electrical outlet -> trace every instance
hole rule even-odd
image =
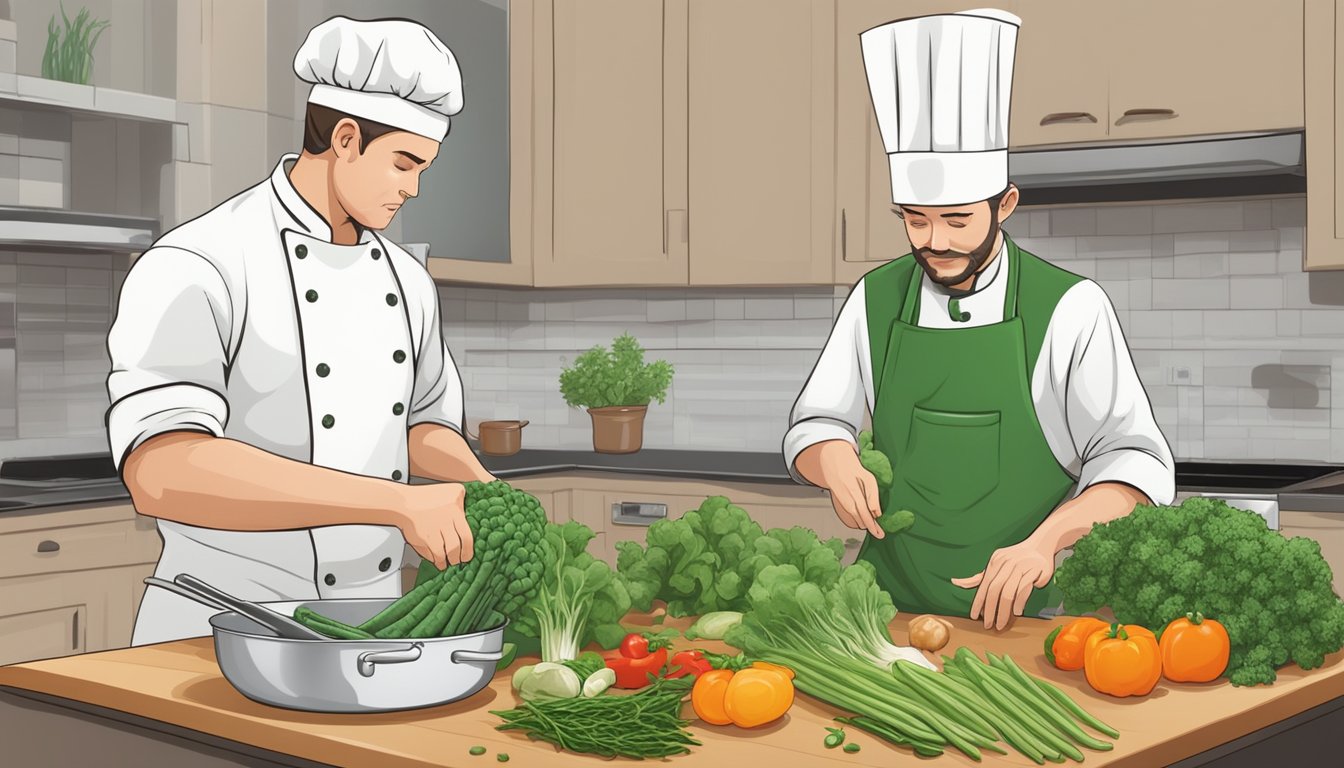
[[[1192,382],[1191,368],[1182,366],[1174,366],[1168,369],[1168,384],[1175,386],[1189,386]]]

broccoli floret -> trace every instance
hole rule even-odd
[[[880,489],[884,490],[892,485],[894,475],[893,470],[889,457],[875,448],[871,431],[865,430],[859,433],[859,458],[862,466],[873,474],[879,485]]]
[[[1085,612],[1109,605],[1118,620],[1159,630],[1172,620],[1194,610],[1223,623],[1232,644],[1226,675],[1234,685],[1267,684],[1276,680],[1275,668],[1291,661],[1306,669],[1322,665],[1325,656],[1344,647],[1344,605],[1332,589],[1332,573],[1314,540],[1302,537],[1289,539],[1269,529],[1262,517],[1211,498],[1193,497],[1178,506],[1139,506],[1128,516],[1097,526],[1074,544],[1074,551],[1054,575],[1070,612]]]

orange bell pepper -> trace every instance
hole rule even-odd
[[[1086,640],[1093,633],[1109,626],[1105,621],[1092,617],[1082,617],[1055,628],[1045,640],[1045,656],[1058,670],[1075,671],[1084,668],[1084,655]]]
[[[791,670],[762,662],[757,662],[744,669],[716,669],[699,675],[692,689],[691,698],[697,717],[710,724],[719,725],[733,724],[747,729],[773,722],[783,716],[792,705],[795,695]]]
[[[1152,632],[1140,626],[1115,624],[1108,629],[1099,630],[1088,637],[1085,645],[1084,672],[1089,683],[1096,691],[1119,697],[1148,695],[1162,676],[1161,656],[1157,640]]]
[[[1161,653],[1163,676],[1174,682],[1209,682],[1219,677],[1225,671],[1230,655],[1230,639],[1224,627],[1217,621],[1205,618],[1201,612],[1195,612],[1171,621],[1164,630],[1159,644]]]

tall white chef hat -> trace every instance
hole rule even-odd
[[[934,206],[967,204],[990,198],[1007,188],[1009,110],[1014,57],[1020,18],[993,8],[897,20],[862,32],[861,45],[871,97],[890,166],[893,203]]]
[[[448,132],[449,118],[462,110],[462,77],[456,57],[434,34],[420,24],[406,20],[358,21],[337,15],[312,29],[296,54],[293,68],[300,79],[313,84],[308,102],[421,135],[441,142]]]

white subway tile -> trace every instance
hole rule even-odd
[[[1293,338],[1301,335],[1301,318],[1302,312],[1297,310],[1279,310],[1277,313],[1277,329],[1279,337]]]
[[[1277,336],[1277,319],[1276,312],[1271,310],[1225,310],[1206,312],[1204,324],[1206,336],[1210,339],[1240,339],[1271,338]]]
[[[1229,250],[1229,239],[1227,233],[1221,232],[1177,233],[1174,238],[1175,254],[1179,256],[1185,254],[1209,254],[1213,253],[1226,254]]]
[[[1276,252],[1268,251],[1258,252],[1234,252],[1229,255],[1229,270],[1232,275],[1260,275],[1275,274],[1279,272],[1279,256]]]
[[[1228,247],[1231,252],[1270,252],[1279,250],[1279,230],[1265,229],[1261,230],[1233,232],[1228,233]]]
[[[1050,232],[1052,236],[1091,236],[1097,234],[1097,209],[1093,207],[1082,207],[1078,208],[1062,208],[1049,211],[1050,219]]]
[[[1305,196],[1300,197],[1284,198],[1272,200],[1273,224],[1274,228],[1293,227],[1301,227],[1305,226],[1306,215]]]
[[[1301,335],[1306,337],[1315,336],[1338,336],[1344,333],[1344,310],[1336,309],[1316,309],[1301,312]]]
[[[1210,202],[1208,203],[1162,204],[1154,206],[1153,225],[1153,233],[1189,233],[1239,230],[1243,229],[1242,202]]]
[[[828,298],[799,297],[794,300],[794,318],[803,319],[834,318],[834,299]]]
[[[1156,311],[1135,311],[1131,313],[1131,330],[1129,335],[1134,338],[1142,339],[1155,338],[1171,338],[1172,332],[1172,312],[1158,310]]]
[[[714,319],[715,303],[712,299],[688,299],[686,303],[685,319],[695,321]]]
[[[1096,235],[1153,235],[1153,209],[1151,205],[1117,207],[1105,206],[1097,208],[1096,217]]]
[[[1131,310],[1139,311],[1152,309],[1152,279],[1130,279],[1128,283],[1129,300]]]
[[[790,299],[768,298],[746,298],[744,304],[744,318],[750,320],[763,320],[792,319],[794,315],[794,302]]]
[[[1029,237],[1046,237],[1051,235],[1050,226],[1050,216],[1049,211],[1045,210],[1039,211],[1032,211],[1028,214],[1030,218]]]
[[[1153,268],[1154,258],[1148,257],[1131,259],[1127,260],[1129,265],[1129,271],[1128,276],[1130,280],[1139,279],[1151,279],[1153,276]]]
[[[1278,277],[1232,277],[1230,281],[1230,307],[1237,309],[1276,309],[1283,306],[1283,280]],[[1271,331],[1275,324],[1270,321]]]
[[[683,300],[655,300],[647,303],[647,321],[652,322],[675,322],[687,320],[687,302]]]
[[[1300,226],[1284,227],[1279,228],[1280,244],[1280,250],[1294,250],[1299,251],[1303,250],[1304,234],[1304,229],[1301,225]]]
[[[1270,200],[1248,200],[1243,203],[1242,222],[1244,229],[1248,230],[1267,229],[1272,227],[1272,206]]]
[[[1172,312],[1172,338],[1202,338],[1204,334],[1204,312],[1195,310],[1183,309],[1178,309]],[[1157,294],[1156,287],[1160,284],[1154,283],[1154,304],[1156,305]]]
[[[647,312],[644,301],[637,299],[585,299],[574,303],[574,319],[579,322],[635,322],[647,320]]]
[[[1158,281],[1153,284],[1153,308],[1158,309],[1229,309],[1229,285],[1227,279],[1175,279]]]
[[[740,320],[744,318],[745,314],[745,307],[744,300],[740,298],[715,299],[715,318],[721,320]]]
[[[1214,253],[1201,252],[1178,255],[1174,257],[1174,278],[1225,278],[1229,273],[1229,255],[1225,253]]]
[[[1077,252],[1080,257],[1101,258],[1136,258],[1147,257],[1152,254],[1152,240],[1150,236],[1130,235],[1114,235],[1110,236],[1081,237],[1077,238]]]
[[[1281,250],[1277,255],[1278,272],[1282,273],[1303,272],[1304,266],[1303,254],[1301,250]]]
[[[1167,279],[1174,277],[1175,256],[1166,256],[1153,257],[1151,269],[1154,280]]]
[[[1310,275],[1305,272],[1290,272],[1282,276],[1284,291],[1284,308],[1313,309],[1310,294]]]

